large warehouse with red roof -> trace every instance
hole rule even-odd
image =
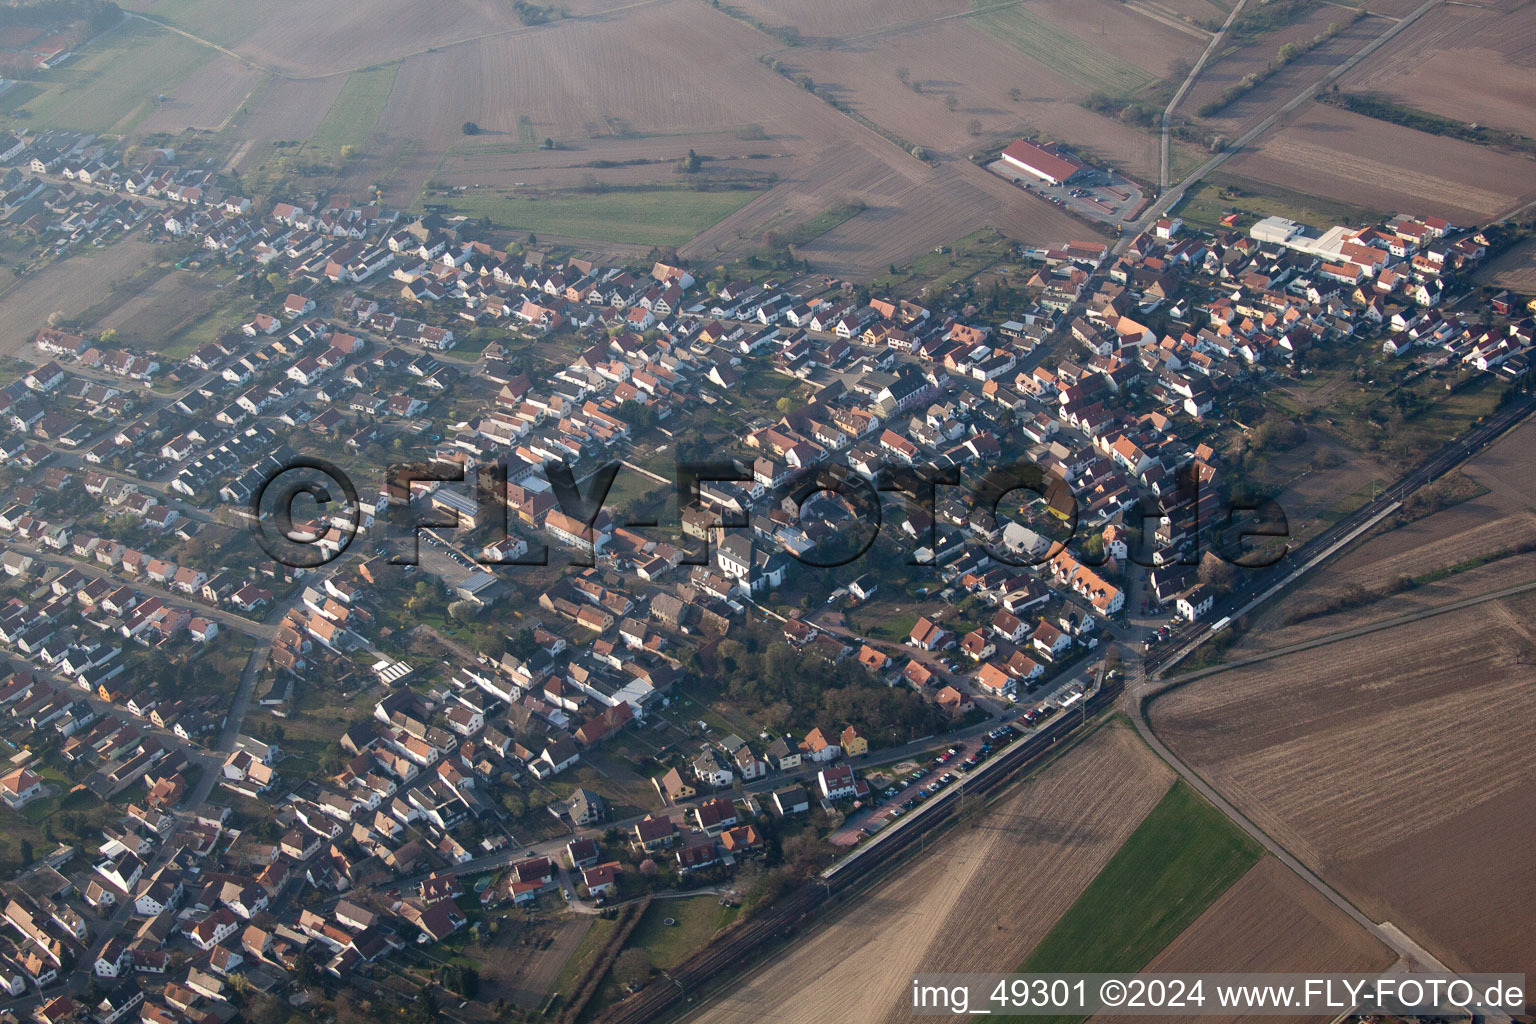
[[[1054,185],[1067,183],[1078,177],[1092,172],[1092,168],[1064,150],[1056,142],[1042,147],[1023,140],[1016,140],[1003,150],[1001,156],[1008,164]]]

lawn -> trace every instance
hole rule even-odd
[[[1137,971],[1150,961],[1260,858],[1260,847],[1182,781],[1176,782],[1099,874],[1019,967],[1020,973]]]
[[[705,192],[667,186],[643,186],[589,194],[563,194],[553,197],[514,196],[506,190],[484,189],[441,197],[433,196],[429,201],[474,218],[487,217],[495,226],[519,231],[634,244],[681,245],[761,194],[752,190]]]
[[[1154,81],[1156,77],[1087,43],[1022,6],[996,7],[995,0],[971,0],[974,13],[970,20],[981,30],[1047,66],[1064,78],[1090,90],[1097,90],[1113,96],[1129,96]]]
[[[718,896],[703,895],[685,898],[653,900],[627,941],[626,948],[639,947],[648,953],[654,966],[661,969],[671,969],[708,943],[715,933],[732,922],[740,909],[720,906]],[[672,926],[665,923],[669,918],[675,922]]]
[[[617,929],[618,919],[592,917],[590,926],[557,976],[552,990],[566,996],[570,995],[579,977],[587,968]]]
[[[1187,192],[1176,208],[1177,215],[1192,226],[1213,230],[1225,230],[1220,218],[1233,211],[1240,213],[1235,228],[1245,231],[1260,219],[1270,216],[1280,216],[1320,229],[1342,222],[1358,223],[1379,218],[1379,213],[1320,197],[1311,196],[1244,178],[1228,175],[1212,175]]]
[[[170,91],[176,83],[213,57],[214,51],[162,28],[137,20],[125,20],[121,27],[112,30],[87,51],[61,67],[40,76],[36,84],[41,90],[23,105],[35,127],[71,129],[101,134],[128,132],[137,121],[152,110],[157,96]]]
[[[372,132],[386,104],[395,81],[398,63],[351,72],[305,149],[316,149],[333,158],[339,157],[344,146],[360,147]]]

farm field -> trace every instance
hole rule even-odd
[[[1275,858],[1264,856],[1144,968],[1149,974],[1211,971],[1269,973],[1320,971],[1365,972],[1384,969],[1394,961],[1396,955]],[[1091,1018],[1097,1024],[1125,1024],[1138,1018],[1103,1014]],[[1187,1020],[1239,1019],[1203,1016]],[[1163,1020],[1183,1020],[1171,1014]]]
[[[1133,971],[1148,962],[1261,857],[1258,845],[1181,780],[1168,791],[1068,911],[1017,969],[1022,973]]]
[[[38,77],[40,91],[21,106],[31,122],[96,133],[125,134],[153,112],[157,96],[173,92],[177,84],[194,73],[214,56],[213,51],[157,26],[131,19],[98,39],[73,60]]]
[[[144,11],[232,49],[250,64],[237,84],[226,57],[213,61],[195,111],[175,95],[155,127],[224,122],[231,168],[258,182],[290,177],[301,188],[310,164],[338,166],[334,187],[357,193],[378,184],[386,201],[406,208],[441,200],[444,188],[467,187],[453,202],[481,208],[516,188],[564,190],[547,216],[524,213],[513,226],[590,244],[688,244],[683,255],[718,260],[757,246],[765,229],[786,234],[831,209],[859,202],[868,209],[825,233],[805,254],[829,271],[866,277],[988,225],[1019,239],[1052,240],[1083,235],[1083,224],[958,158],[1027,130],[1048,133],[1144,178],[1156,173],[1156,145],[1151,136],[1076,106],[1086,88],[979,28],[968,10],[954,0],[907,0],[875,17],[867,0],[785,11],[807,37],[843,33],[839,54],[812,46],[782,50],[783,40],[747,22],[782,23],[747,6],[733,13],[682,0],[635,5],[596,4],[531,29],[511,23],[511,11],[485,0],[458,0],[426,31],[414,9],[361,26],[350,12],[320,27],[307,7],[257,27],[244,15],[221,19],[228,0],[140,0]],[[1178,54],[1198,51],[1199,39],[1113,4],[1096,2],[1084,16],[1031,3],[1029,15],[1047,35],[1143,82],[1158,78]],[[576,212],[591,205],[572,185],[633,189],[680,184],[675,165],[691,148],[706,159],[698,175],[711,187],[768,189],[764,196],[710,194],[662,237],[609,198],[589,221]],[[789,66],[801,61],[831,96],[846,94],[855,117],[841,112],[756,59],[778,52]],[[1121,29],[1146,26],[1165,46],[1153,57],[1116,39]],[[894,68],[907,64],[934,89],[891,89]],[[608,229],[605,208],[617,209],[630,230],[603,239],[581,233]],[[928,147],[932,163],[912,157],[910,145]],[[601,77],[579,74],[585,65],[607,68]],[[480,125],[479,135],[462,135],[466,120]]]
[[[833,50],[794,49],[780,54],[787,69],[808,74],[821,88],[873,122],[911,142],[944,152],[967,153],[1006,143],[1025,128],[1068,143],[1087,157],[1111,161],[1133,175],[1156,177],[1157,141],[1148,133],[1079,107],[1075,101],[1085,90],[1046,65],[999,39],[977,33],[971,18],[949,20],[897,34],[849,42]],[[955,66],[968,62],[991,69],[990,75],[956,78]]]
[[[793,27],[802,38],[816,41],[877,33],[894,33],[912,25],[965,12],[972,8],[968,0],[733,0],[731,6],[746,16],[774,28]]]
[[[588,195],[568,195],[552,198],[515,198],[487,190],[442,199],[453,210],[473,217],[488,216],[496,226],[539,234],[552,234],[639,244],[680,245],[758,195],[750,191],[697,192],[679,188],[639,188]]]
[[[1531,58],[1536,46],[1536,19],[1529,8],[1505,6],[1444,5],[1430,12],[1340,80],[1343,90],[1377,92],[1394,101],[1443,116],[1528,135],[1535,131],[1530,113],[1536,105],[1536,84],[1531,73]]]
[[[1482,283],[1509,289],[1528,296],[1536,296],[1536,239],[1526,239],[1480,269],[1477,273],[1478,280]]]
[[[1205,68],[1179,108],[1184,115],[1193,115],[1206,103],[1214,100],[1249,73],[1263,73],[1269,62],[1274,60],[1281,46],[1291,43],[1301,45],[1326,32],[1331,22],[1343,26],[1337,35],[1314,47],[1268,77],[1257,87],[1201,122],[1230,137],[1237,137],[1292,99],[1299,92],[1316,81],[1389,27],[1389,23],[1382,18],[1364,17],[1350,26],[1346,12],[1324,4],[1301,20],[1262,35]]]
[[[1315,103],[1308,103],[1295,110],[1289,123],[1231,161],[1232,172],[1287,187],[1313,190],[1333,199],[1351,204],[1384,206],[1421,215],[1441,215],[1461,224],[1490,219],[1536,196],[1536,181],[1531,161],[1451,139],[1415,131]]]
[[[1086,92],[1098,90],[1116,96],[1132,94],[1161,77],[1162,69],[1153,70],[1141,65],[1155,54],[1167,60],[1173,56],[1161,46],[1145,45],[1133,59],[1111,53],[1100,44],[1108,41],[1108,34],[1085,36],[1049,16],[1057,11],[1049,5],[996,5],[983,0],[972,0],[977,13],[966,20],[978,30],[1005,43],[1045,65]],[[1121,11],[1110,12],[1107,5],[1090,2],[1074,6],[1076,20],[1097,30],[1104,27],[1104,22],[1123,18],[1135,23],[1139,33],[1168,35],[1192,46],[1194,41],[1161,26],[1149,31],[1149,19]],[[1123,34],[1124,24],[1116,26]]]
[[[740,1024],[768,1019],[780,1024],[821,1024],[830,1018],[852,1023],[910,1020],[907,990],[913,971],[1008,971],[1041,939],[1167,791],[1173,775],[1123,724],[1108,724],[1037,776],[1010,791],[968,830],[952,835],[875,887],[834,920],[803,937],[793,948],[690,1019],[715,1024]]]
[[[137,126],[137,132],[142,135],[162,132],[175,135],[186,129],[218,130],[262,82],[262,73],[223,55],[215,55],[165,93],[165,97]]]
[[[1536,809],[1536,756],[1525,730],[1536,703],[1529,667],[1536,656],[1536,597],[1521,595],[1198,680],[1158,698],[1151,707],[1152,724],[1170,746],[1268,834],[1336,886],[1374,920],[1390,920],[1456,970],[1494,963],[1529,972],[1536,963],[1527,927],[1536,908],[1536,880],[1520,857],[1510,857]]]
[[[495,32],[518,30],[522,27],[510,5],[488,0],[441,0],[427,5],[406,0],[380,0],[367,4],[317,4],[300,0],[265,0],[257,5],[234,0],[131,0],[123,5],[233,51],[261,69],[301,78],[344,73]]]
[[[1518,547],[1536,541],[1536,488],[1530,484],[1536,463],[1536,426],[1526,425],[1512,432],[1461,470],[1469,487],[1483,489],[1462,501],[1368,539],[1316,573],[1299,591],[1281,605],[1263,610],[1227,657],[1235,659],[1527,582],[1536,568],[1536,553],[1517,552]],[[1380,596],[1364,603],[1342,601],[1360,588]],[[1409,590],[1393,586],[1405,574],[1420,581]]]
[[[305,150],[317,150],[332,158],[338,158],[345,147],[358,147],[367,140],[379,118],[394,86],[398,64],[384,67],[352,72],[306,144]]]
[[[113,291],[142,271],[146,264],[160,261],[162,251],[153,244],[136,239],[123,239],[104,249],[91,248],[24,278],[7,277],[0,290],[0,355],[10,355],[32,362],[44,361],[31,343],[37,332],[45,326],[51,313],[60,312],[67,321],[111,296]]]

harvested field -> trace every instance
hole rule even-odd
[[[1149,973],[1207,972],[1300,973],[1311,971],[1366,972],[1387,968],[1396,955],[1274,857],[1264,857],[1144,968]],[[1125,1024],[1137,1018],[1103,1015],[1093,1017],[1095,1024]],[[1201,1017],[1188,1020],[1240,1019]],[[1170,1015],[1162,1020],[1184,1020]]]
[[[1536,163],[1451,139],[1415,131],[1315,103],[1300,106],[1286,127],[1265,137],[1258,147],[1237,156],[1230,164],[1234,172],[1287,187],[1309,189],[1346,202],[1442,216],[1460,223],[1482,222],[1536,196]]]
[[[1511,290],[1527,296],[1536,296],[1536,239],[1528,239],[1513,247],[1496,259],[1478,270],[1477,277],[1480,282]]]
[[[1180,58],[1192,63],[1204,48],[1208,38],[1152,19],[1129,5],[1109,0],[1045,0],[1028,6],[1045,21],[1071,36],[1074,47],[1086,47],[1084,58],[1100,52],[1133,69],[1138,69],[1150,82],[1166,77]],[[1053,53],[1052,62],[1061,62],[1065,56],[1060,51]],[[985,0],[975,0],[974,7],[986,6]],[[1120,72],[1106,77],[1106,81],[1124,75]]]
[[[1235,137],[1267,117],[1389,27],[1384,19],[1367,17],[1343,28],[1335,37],[1316,46],[1264,80],[1261,85],[1238,98],[1204,121],[1217,131]],[[1185,115],[1194,115],[1205,103],[1217,100],[1223,92],[1250,73],[1263,73],[1281,46],[1290,43],[1303,44],[1326,31],[1331,22],[1343,25],[1346,17],[1339,9],[1324,5],[1293,24],[1262,35],[1205,68],[1179,108]]]
[[[127,5],[235,52],[261,68],[292,77],[314,77],[345,73],[412,54],[497,32],[523,30],[511,5],[490,0],[441,0],[428,4],[404,0],[374,0],[367,4],[316,3],[305,0],[264,0],[259,5],[235,0],[140,0]]]
[[[167,94],[137,126],[137,132],[140,136],[158,132],[178,134],[189,128],[218,131],[263,79],[260,72],[224,56],[217,56],[189,75]]]
[[[998,6],[975,0],[976,14],[967,21],[977,29],[1013,47],[1077,85],[1084,92],[1097,90],[1112,95],[1129,95],[1152,83],[1166,71],[1166,64],[1155,70],[1144,65],[1172,59],[1179,48],[1193,48],[1193,39],[1154,23],[1119,6],[1112,13],[1107,6],[1094,2],[1073,4],[1066,14],[1058,4]],[[1100,45],[1110,37],[1081,33],[1081,25],[1130,18],[1141,35],[1134,34],[1124,41],[1135,44],[1145,35],[1162,35],[1169,48],[1146,46],[1137,57],[1114,54]]]
[[[156,351],[186,326],[231,300],[250,302],[249,294],[241,295],[238,286],[223,287],[199,273],[169,270],[159,279],[117,305],[90,327],[96,330],[115,329],[120,343]],[[232,329],[239,321],[234,319],[225,329]]]
[[[164,250],[150,243],[135,239],[124,239],[103,250],[90,249],[33,275],[18,279],[8,277],[0,292],[0,354],[11,355],[32,362],[43,361],[31,342],[53,312],[61,312],[66,319],[76,316],[110,296],[114,288],[143,270],[145,265],[160,260]]]
[[[346,76],[335,76],[327,79],[297,80],[274,78],[259,86],[242,111],[230,123],[229,132],[253,144],[238,168],[243,175],[274,153],[265,143],[277,141],[300,143],[312,136],[346,83]]]
[[[1231,3],[1224,0],[1218,3],[1214,0],[1133,0],[1135,6],[1144,7],[1190,23],[1199,24],[1224,21],[1231,9]]]
[[[1133,175],[1151,179],[1157,172],[1157,144],[1151,134],[1081,108],[1076,101],[1083,90],[1075,83],[999,39],[978,35],[968,19],[952,19],[908,32],[853,42],[832,50],[786,51],[782,57],[787,67],[807,73],[820,88],[861,115],[913,143],[944,152],[968,153],[1012,139],[1024,127],[1075,146],[1084,156],[1113,163]],[[988,68],[987,75],[956,76],[955,68],[962,65]]]
[[[1037,777],[1008,793],[970,830],[953,835],[860,898],[838,918],[800,939],[792,948],[691,1019],[712,1022],[773,1021],[777,1024],[818,1024],[833,1019],[849,1023],[910,1020],[907,990],[913,971],[1008,971],[1041,939],[1169,788],[1172,773],[1145,748],[1127,726],[1107,725]]]
[[[99,133],[127,133],[153,111],[157,95],[170,92],[212,58],[215,52],[170,31],[138,20],[129,20],[92,43],[79,57],[39,77],[43,90],[22,106],[37,124]]]
[[[1479,6],[1444,5],[1424,16],[1341,80],[1341,89],[1378,92],[1393,101],[1464,122],[1474,122],[1525,135],[1536,133],[1531,114],[1536,105],[1536,12],[1526,6],[1512,13]]]
[[[971,9],[967,0],[734,0],[732,5],[745,15],[773,28],[793,27],[802,37],[816,39],[839,38],[876,31],[889,32],[907,26],[961,13]]]
[[[1340,888],[1374,920],[1391,920],[1454,969],[1536,969],[1536,950],[1528,941],[1536,906],[1536,883],[1516,833],[1528,827],[1536,801],[1536,747],[1529,743],[1527,725],[1536,706],[1530,666],[1536,659],[1536,597],[1522,595],[1197,680],[1158,699],[1152,706],[1152,723],[1173,749],[1276,840]]]

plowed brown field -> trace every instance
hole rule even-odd
[[[788,952],[690,1019],[715,1024],[772,1021],[776,1024],[856,1024],[910,1020],[910,976],[916,971],[1011,971],[1077,897],[1171,785],[1172,773],[1124,726],[1109,726],[998,803],[971,829],[954,834],[866,894],[837,919],[801,939]]]
[[[1395,954],[1275,858],[1264,857],[1144,968],[1146,973],[1225,972],[1281,973],[1328,972],[1365,972],[1385,968],[1395,960]],[[1160,1021],[1234,1021],[1260,1018],[1203,1016],[1186,1018],[1169,1015]],[[1103,1015],[1093,1018],[1095,1024],[1129,1024],[1139,1018]],[[1265,1021],[1310,1019],[1263,1017]]]
[[[1465,122],[1475,122],[1522,134],[1536,133],[1531,111],[1536,108],[1536,10],[1527,5],[1512,11],[1500,11],[1481,5],[1445,5],[1427,14],[1340,80],[1342,89],[1379,92],[1397,102]]]
[[[1264,830],[1330,881],[1374,919],[1392,921],[1455,969],[1536,970],[1536,949],[1528,941],[1536,916],[1536,877],[1519,836],[1536,812],[1536,745],[1530,744],[1528,724],[1536,710],[1536,597],[1521,595],[1198,680],[1157,700],[1151,709],[1154,726],[1169,745]]]
[[[1264,137],[1257,147],[1231,160],[1232,172],[1305,192],[1316,193],[1368,208],[1387,208],[1424,215],[1441,215],[1461,224],[1481,222],[1536,196],[1536,162],[1452,139],[1419,132],[1312,102],[1297,109],[1289,125]]]

